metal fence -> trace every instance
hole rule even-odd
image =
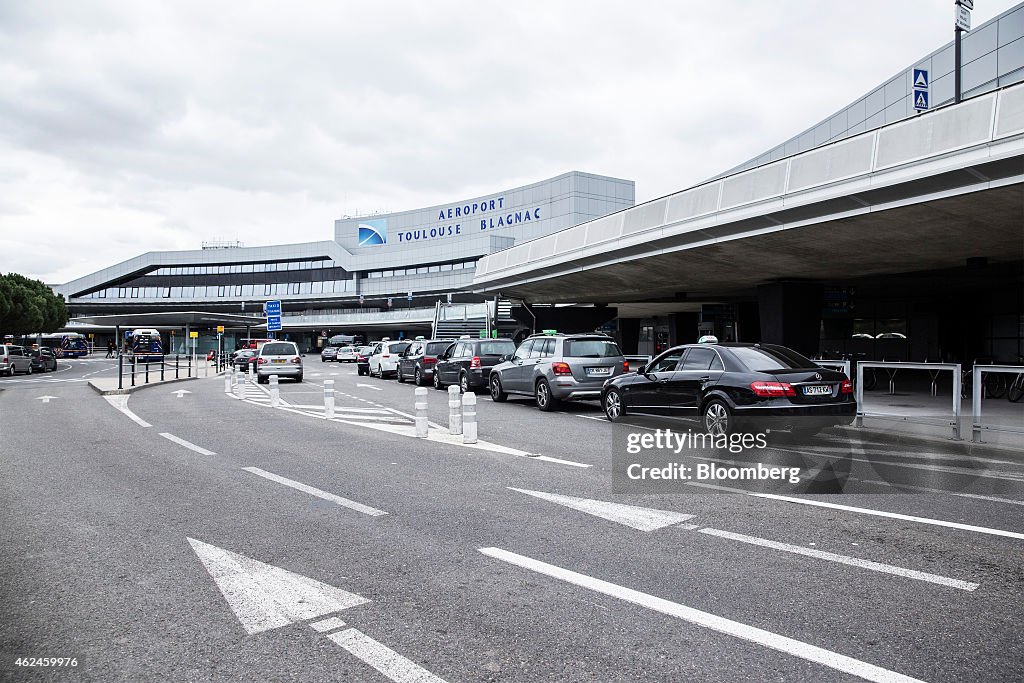
[[[1024,367],[1012,365],[984,365],[974,364],[972,375],[972,442],[981,442],[982,431],[992,431],[1024,434],[1024,428],[1005,425],[987,425],[982,422],[982,403],[985,391],[983,384],[983,374],[988,373],[1004,373],[1014,375],[1014,381],[1020,380],[1020,375],[1024,375]],[[1013,382],[1011,382],[1009,390],[1013,390]]]
[[[863,419],[866,417],[889,420],[948,426],[952,427],[952,439],[961,440],[961,364],[957,363],[871,362],[858,362],[856,373],[855,394],[857,405],[856,427],[863,427]],[[874,372],[875,368],[888,371],[890,392],[894,390],[895,373],[901,369],[923,370],[934,373],[948,371],[953,372],[952,402],[953,419],[939,423],[934,420],[886,412],[867,412],[864,405],[865,369]],[[935,386],[935,374],[933,374],[933,386]]]

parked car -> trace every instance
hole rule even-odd
[[[237,370],[243,372],[254,372],[254,365],[256,361],[257,351],[249,349],[243,349],[235,352],[233,355],[232,363]]]
[[[541,411],[551,411],[562,401],[599,400],[605,381],[628,371],[628,364],[615,341],[608,336],[593,334],[547,334],[527,337],[511,357],[496,365],[489,374],[489,388],[493,401],[505,401],[509,393],[532,396]]]
[[[357,348],[356,355],[357,376],[364,376],[369,375],[369,359],[376,345],[367,345]]]
[[[22,346],[18,345],[2,345],[0,348],[0,374],[11,376],[19,372],[31,375],[33,371],[31,359]]]
[[[357,347],[353,346],[343,346],[338,348],[337,353],[337,362],[356,362]]]
[[[369,366],[370,374],[381,378],[388,375],[397,374],[398,361],[400,356],[408,349],[410,342],[406,341],[396,341],[384,339],[376,345],[369,359]]]
[[[677,346],[659,355],[636,373],[614,378],[605,384],[602,394],[602,405],[608,420],[615,421],[632,412],[659,415],[699,417],[703,428],[713,435],[729,434],[744,426],[757,426],[760,417],[771,422],[773,427],[810,435],[825,427],[849,423],[857,412],[851,381],[842,372],[820,366],[791,349],[773,344],[719,343],[713,339],[707,343]]]
[[[339,347],[331,346],[325,346],[321,352],[321,362],[338,361],[338,353]]]
[[[36,372],[57,371],[57,360],[52,350],[48,347],[40,347],[39,349],[35,349],[28,352],[32,365],[32,371]]]
[[[510,339],[505,338],[489,339],[466,339],[458,340],[450,345],[438,358],[433,379],[433,386],[440,390],[451,384],[458,384],[464,393],[487,387],[489,374],[492,368],[505,356],[511,356],[515,351],[515,343]]]
[[[421,386],[432,381],[438,357],[452,344],[454,340],[415,340],[399,359],[397,371],[397,380],[401,383],[410,378],[416,386]]]
[[[267,383],[272,375],[292,378],[299,382],[303,381],[303,374],[302,355],[294,342],[286,341],[272,341],[262,345],[256,356],[256,374],[258,383]]]

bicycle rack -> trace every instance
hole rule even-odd
[[[933,363],[887,362],[857,362],[857,380],[855,386],[855,396],[857,403],[856,427],[863,427],[863,421],[864,417],[925,424],[937,424],[933,421],[914,419],[913,417],[889,413],[875,412],[869,413],[864,410],[864,391],[863,384],[864,368],[878,368],[890,371],[890,386],[892,386],[895,370],[902,369],[912,369],[938,372],[943,371],[951,371],[953,375],[953,417],[952,421],[945,423],[952,427],[952,440],[961,440],[961,363]]]
[[[982,420],[982,403],[984,392],[984,388],[982,384],[982,373],[1008,373],[1017,375],[1024,372],[1024,366],[1004,365],[977,365],[973,367],[972,380],[972,442],[981,443],[982,430],[1024,434],[1024,428],[1018,428],[1006,426],[983,425]]]

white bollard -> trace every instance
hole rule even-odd
[[[415,436],[419,438],[427,438],[429,433],[428,416],[427,412],[428,406],[427,400],[428,392],[427,388],[423,387],[415,388]]]
[[[232,390],[232,377],[233,373],[230,367],[225,374],[225,384],[224,391],[226,394],[230,394]]]
[[[454,385],[448,387],[449,401],[449,434],[454,435],[462,434],[462,422],[460,392],[460,387]]]
[[[275,408],[279,406],[280,402],[279,387],[279,379],[277,375],[271,375],[269,379],[270,388],[271,406]]]
[[[247,391],[248,373],[244,373],[238,372],[239,376],[235,388],[235,394],[240,397],[244,397]]]
[[[335,411],[334,380],[326,380],[324,383],[324,393],[325,413],[326,419],[333,419],[335,415]]]
[[[477,443],[477,414],[476,410],[477,402],[477,397],[475,393],[471,391],[462,395],[463,444],[473,444]]]

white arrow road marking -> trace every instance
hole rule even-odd
[[[508,487],[512,490],[555,503],[639,530],[648,532],[685,521],[694,517],[694,515],[595,500],[567,496]]]
[[[361,384],[357,383],[356,387],[368,388],[379,391],[381,390],[380,388],[372,385],[366,384]]]
[[[37,397],[36,400],[41,400],[43,404],[48,403],[49,403],[51,399],[55,399],[60,397],[54,396],[44,395],[46,396]]]
[[[360,596],[306,577],[188,537],[189,542],[244,628],[251,635],[370,602]]]
[[[569,570],[495,547],[478,549],[481,553],[499,560],[578,586],[628,602],[728,635],[735,637],[877,683],[924,683],[917,679],[822,648],[651,595]]]
[[[598,500],[585,499],[507,487],[512,490],[556,503],[643,531],[652,531],[671,525],[687,530],[699,530],[704,534],[837,563],[928,582],[944,586],[970,591],[976,590],[980,584],[872,561],[736,533],[692,524],[679,524],[695,516],[686,514],[607,502]]]
[[[968,591],[975,591],[980,584],[895,566],[818,550],[711,528],[703,528],[698,532],[705,534],[801,555],[904,577]]]
[[[340,632],[330,634],[327,637],[396,683],[445,683],[445,681],[377,641],[355,629],[350,628]]]
[[[189,391],[184,389],[180,389],[172,392],[170,393],[176,394],[178,399],[182,398],[184,394],[189,394],[193,393]]]
[[[145,421],[127,407],[129,398],[129,395],[110,395],[103,397],[110,405],[127,416],[136,423],[142,427],[148,428],[152,425]]]
[[[209,456],[216,455],[216,453],[203,448],[169,433],[159,433],[159,435],[171,441],[200,454]]]
[[[387,512],[367,506],[357,502],[321,490],[294,480],[289,479],[255,467],[244,467],[243,470],[264,478],[326,500],[333,502],[341,506],[372,516],[386,515]]]

